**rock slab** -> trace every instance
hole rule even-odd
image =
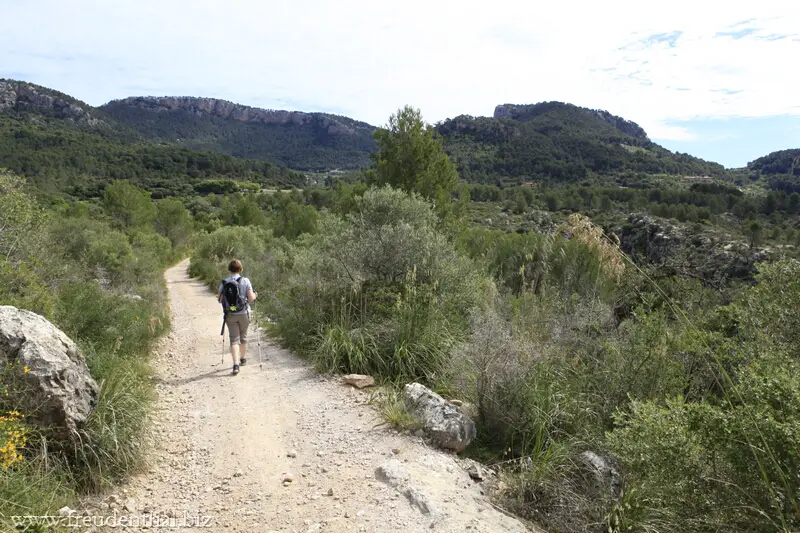
[[[10,306],[0,306],[0,371],[8,365],[15,365],[22,383],[18,390],[19,401],[28,421],[48,430],[51,437],[60,440],[67,440],[84,427],[91,412],[97,404],[99,396],[99,387],[90,374],[79,348],[68,336],[40,315]]]
[[[474,422],[468,417],[461,413],[457,407],[426,387],[418,383],[411,383],[406,385],[404,391],[406,399],[422,422],[424,432],[439,447],[459,452],[463,451],[476,436],[476,428]]]
[[[372,376],[357,374],[349,374],[342,377],[344,383],[348,384],[360,389],[374,386],[375,384],[374,378]]]

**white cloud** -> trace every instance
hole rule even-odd
[[[219,97],[257,106],[333,111],[381,125],[395,109],[407,103],[419,107],[430,122],[461,114],[490,115],[497,104],[558,100],[606,110],[640,123],[654,139],[692,140],[693,133],[671,121],[740,116],[800,115],[798,101],[800,42],[800,4],[789,0],[752,2],[679,0],[659,5],[639,1],[573,2],[407,0],[401,3],[358,0],[231,0],[227,2],[162,0],[103,2],[96,0],[28,0],[5,5],[0,27],[5,42],[0,49],[0,76],[15,75],[56,88],[94,104],[134,94],[178,94]],[[749,29],[756,30],[740,39],[716,34]],[[660,41],[652,35],[680,33],[679,37]]]

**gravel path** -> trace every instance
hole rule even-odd
[[[403,435],[383,425],[376,410],[367,403],[370,394],[317,375],[298,358],[261,336],[264,365],[260,370],[257,344],[251,344],[247,364],[238,376],[231,376],[229,353],[221,364],[221,314],[215,298],[202,284],[187,277],[188,260],[166,271],[174,328],[154,361],[158,375],[159,410],[155,427],[158,443],[150,468],[98,504],[109,515],[134,517],[140,525],[123,529],[138,531],[173,531],[185,525],[205,526],[205,531],[270,532],[380,532],[453,531],[500,532],[528,531],[520,522],[495,509],[483,494],[483,484],[474,482],[466,472],[469,462],[426,446],[421,438]]]

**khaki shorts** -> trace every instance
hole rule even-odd
[[[247,344],[247,334],[250,323],[250,313],[248,312],[240,314],[234,314],[228,315],[225,322],[229,331],[230,343],[231,345],[238,344]]]

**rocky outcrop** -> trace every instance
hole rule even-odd
[[[660,268],[663,274],[676,273],[703,280],[714,286],[721,286],[732,280],[748,281],[752,279],[756,271],[756,264],[768,258],[769,254],[765,250],[753,249],[745,242],[721,240],[715,233],[706,231],[697,231],[687,224],[673,224],[668,220],[644,214],[636,213],[629,216],[626,223],[614,229],[622,251],[638,259],[644,259]]]
[[[200,116],[204,115],[245,122],[259,122],[271,125],[297,125],[316,124],[326,129],[329,135],[355,135],[360,130],[365,128],[372,129],[369,125],[350,120],[321,113],[310,113],[294,111],[260,109],[243,105],[220,99],[193,97],[130,97],[125,99],[109,102],[106,106],[114,107],[125,106],[135,107],[158,113],[163,112],[186,111]]]
[[[476,428],[474,422],[468,417],[461,413],[457,407],[426,387],[418,383],[410,383],[405,386],[405,396],[407,401],[421,421],[423,430],[430,439],[439,447],[459,452],[463,451],[476,436]]]
[[[85,425],[89,415],[98,402],[99,392],[98,385],[90,375],[84,359],[77,346],[69,337],[51,323],[37,314],[10,306],[0,306],[0,371],[13,364],[14,385],[12,391],[28,421],[48,430],[48,434],[58,440],[67,440]]]
[[[0,80],[0,113],[12,111],[34,111],[57,118],[69,120],[92,126],[99,126],[105,123],[90,113],[90,108],[82,106],[52,91],[28,83],[5,80]]]

